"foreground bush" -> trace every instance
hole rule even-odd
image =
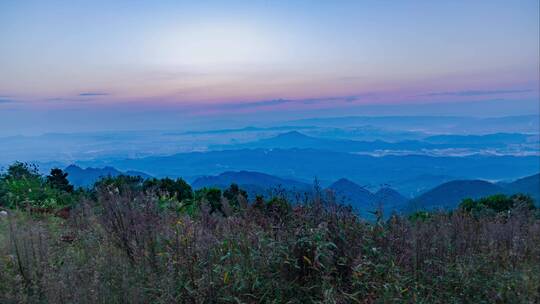
[[[540,299],[540,221],[531,209],[521,208],[509,213],[479,217],[466,212],[432,214],[412,219],[396,217],[374,223],[363,222],[348,208],[336,205],[317,195],[315,200],[303,206],[290,206],[283,197],[266,201],[259,197],[254,204],[243,204],[240,192],[229,191],[227,195],[233,203],[209,190],[203,191],[176,209],[160,208],[160,197],[141,190],[102,187],[92,199],[79,203],[67,221],[51,216],[31,216],[24,212],[12,212],[8,217],[0,218],[0,303],[295,303],[537,303]]]
[[[25,163],[16,162],[9,167],[5,173],[0,173],[0,208],[22,209],[51,210],[68,207],[75,203],[83,195],[82,191],[74,192],[74,187],[69,184],[66,173],[59,169],[52,169],[49,175],[44,178],[39,172],[37,166]]]
[[[468,212],[474,212],[476,213],[489,211],[497,213],[506,212],[517,207],[532,209],[535,209],[534,201],[530,196],[521,194],[516,194],[509,196],[502,194],[497,194],[475,200],[469,198],[462,201],[459,208]]]

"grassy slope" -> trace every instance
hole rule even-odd
[[[37,217],[17,212],[0,221],[0,303],[32,302],[128,303],[169,302],[191,303],[216,302],[311,303],[404,303],[531,303],[540,300],[540,218],[525,211],[516,211],[511,217],[495,216],[475,217],[460,213],[434,215],[423,221],[412,221],[402,218],[371,224],[363,222],[345,209],[336,207],[322,208],[318,204],[290,209],[283,205],[274,205],[259,209],[252,207],[226,217],[208,214],[205,208],[191,210],[192,215],[157,210],[152,199],[141,195],[102,193],[96,203],[79,205],[68,221],[48,216]]]

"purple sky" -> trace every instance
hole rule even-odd
[[[539,86],[539,2],[535,0],[511,1],[410,1],[406,3],[379,1],[232,1],[222,2],[204,1],[195,3],[176,1],[27,1],[5,0],[0,2],[0,133],[5,135],[70,130],[181,128],[193,126],[237,124],[326,115],[383,115],[414,114],[494,116],[538,113]]]

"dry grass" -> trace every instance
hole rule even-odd
[[[136,192],[101,191],[96,199],[80,203],[67,221],[50,216],[35,217],[22,213],[13,213],[7,218],[0,219],[0,303],[353,303],[540,303],[540,218],[531,210],[512,210],[511,214],[483,216],[473,216],[466,213],[435,214],[424,220],[412,220],[402,217],[392,217],[385,222],[367,223],[361,220],[349,209],[329,202],[317,195],[313,201],[305,205],[293,207],[281,200],[240,209],[225,217],[216,213],[210,215],[203,201],[192,213],[158,210],[155,197]]]

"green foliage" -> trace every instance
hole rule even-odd
[[[232,208],[236,210],[244,209],[248,206],[246,204],[248,197],[246,190],[240,189],[238,185],[233,183],[234,184],[231,184],[229,188],[228,188],[223,191],[223,195],[228,201]]]
[[[152,179],[145,180],[143,184],[143,190],[147,192],[150,191],[154,191],[161,197],[173,199],[179,202],[184,200],[193,198],[193,192],[191,186],[181,178],[174,180],[169,178],[165,178],[161,179],[151,178]]]
[[[193,192],[191,186],[182,179],[178,179],[174,180],[169,178],[160,179],[153,178],[144,180],[142,187],[143,191],[148,194],[157,195],[159,207],[163,209],[177,210],[182,209],[193,202]]]
[[[529,209],[533,209],[535,208],[533,199],[530,196],[521,194],[516,194],[509,196],[502,194],[499,194],[485,197],[475,200],[469,198],[462,201],[459,207],[461,209],[468,212],[474,212],[491,211],[496,213],[505,212],[510,210],[516,207],[524,207]]]
[[[104,177],[98,181],[94,185],[94,190],[108,189],[116,191],[139,191],[143,189],[143,184],[144,180],[142,177],[138,176],[119,175],[114,177],[110,176]]]
[[[38,169],[36,165],[20,162],[16,162],[8,167],[7,172],[3,178],[17,180],[24,179],[28,179],[39,178],[40,176]]]
[[[283,217],[290,213],[291,209],[292,210],[291,206],[285,198],[281,197],[272,197],[266,204],[265,209],[266,207],[266,212]]]
[[[1,204],[6,207],[11,208],[19,208],[26,207],[26,205],[39,206],[44,205],[47,198],[47,194],[42,184],[42,180],[39,176],[29,175],[16,175],[14,176],[9,174],[1,178],[0,184],[2,197],[1,198]]]
[[[425,211],[419,211],[415,212],[408,217],[410,221],[414,222],[419,221],[424,221],[428,220],[431,216],[431,215],[429,212]]]
[[[68,174],[57,168],[52,168],[50,174],[46,177],[47,183],[47,185],[54,189],[70,193],[73,192],[74,188],[69,182],[67,178]]]
[[[73,187],[66,179],[67,175],[58,169],[51,170],[51,174],[45,179],[40,175],[36,166],[24,163],[16,162],[7,169],[7,172],[0,177],[0,206],[16,209],[29,207],[33,208],[56,209],[71,205],[79,198],[80,193],[73,193]]]
[[[200,204],[208,206],[210,215],[218,212],[222,215],[226,215],[223,209],[222,198],[222,194],[220,189],[216,188],[203,188],[196,191],[194,195],[196,202],[197,200]]]
[[[273,197],[268,200],[266,200],[261,196],[258,195],[253,203],[252,208],[255,210],[273,218],[274,219],[285,219],[290,215],[292,211],[292,207],[290,203],[284,197],[276,196]]]

